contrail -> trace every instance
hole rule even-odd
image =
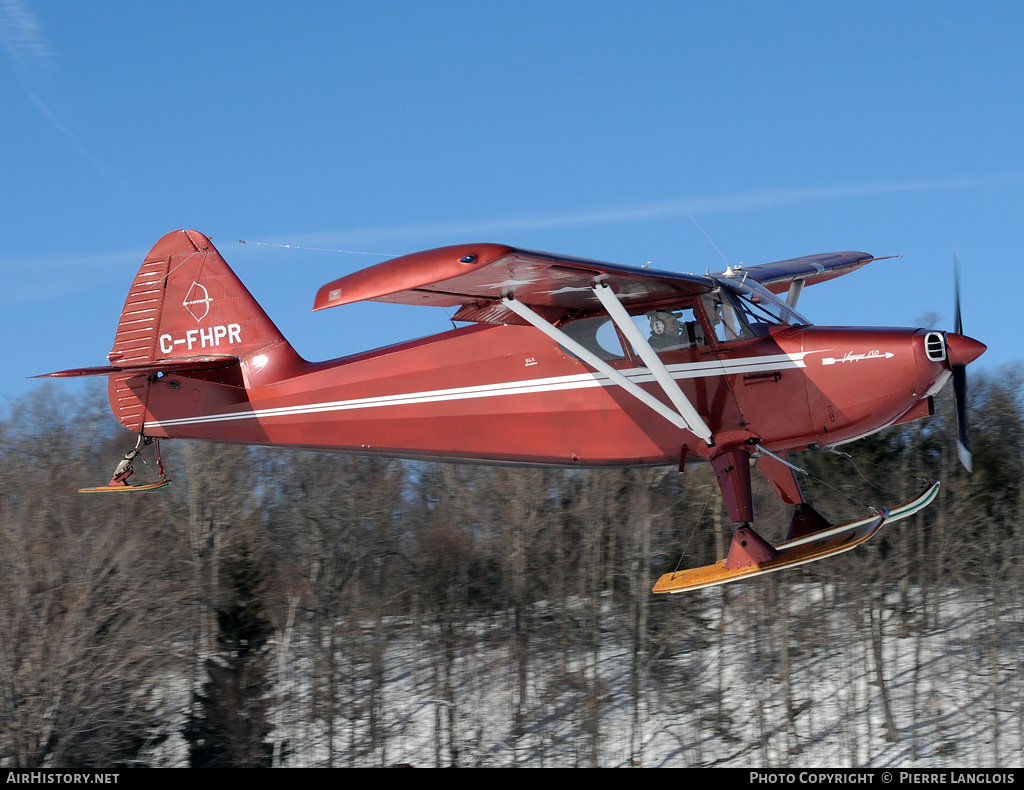
[[[937,179],[910,182],[872,183],[753,191],[720,197],[706,197],[542,216],[477,221],[389,226],[273,237],[253,241],[297,247],[301,246],[318,247],[418,237],[468,238],[493,233],[535,230],[549,228],[640,221],[685,216],[688,212],[705,214],[767,209],[809,201],[836,200],[892,193],[900,193],[1019,184],[1024,181],[1024,172],[996,176]],[[146,249],[111,253],[44,257],[0,262],[0,270],[9,272],[71,268],[93,266],[102,268],[121,266],[144,257]],[[231,234],[217,235],[212,239],[225,254],[230,254],[225,248]],[[372,253],[385,257],[404,254],[396,248],[389,253]]]
[[[481,234],[664,219],[696,214],[730,213],[774,208],[813,201],[836,200],[876,195],[1016,184],[1024,180],[1024,173],[1013,173],[994,176],[951,178],[901,182],[874,182],[828,186],[759,190],[718,197],[707,197],[596,209],[567,213],[470,222],[430,223],[333,231],[268,240],[319,246],[347,244],[361,244],[414,237],[463,237]]]
[[[113,172],[82,144],[58,115],[41,97],[43,86],[53,68],[53,54],[45,42],[40,25],[26,3],[21,0],[0,0],[0,42],[13,62],[23,89],[32,104],[70,144],[102,172],[113,180],[123,183]]]

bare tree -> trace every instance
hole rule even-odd
[[[110,423],[90,397],[71,408],[46,387],[15,407],[0,450],[0,476],[4,488],[0,506],[0,755],[10,766],[21,768],[133,764],[144,760],[147,747],[167,737],[175,725],[166,716],[168,681],[175,669],[181,622],[176,616],[178,597],[167,566],[174,553],[160,515],[141,502],[75,494],[78,485],[91,484],[103,473],[90,459],[110,441]]]

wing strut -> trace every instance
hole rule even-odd
[[[803,289],[806,280],[798,278],[791,282],[787,293],[786,302],[788,306],[795,310]]]
[[[670,408],[603,360],[563,332],[542,318],[528,306],[510,297],[502,297],[502,304],[561,345],[592,367],[609,378],[612,382],[637,399],[677,427],[697,433],[684,417]],[[706,440],[712,435],[698,415],[697,421],[707,435],[697,434]]]
[[[609,286],[602,281],[593,286],[593,291],[623,334],[630,342],[686,423],[686,428],[704,440],[709,445],[713,444],[712,433],[669,372],[660,358],[639,330]]]

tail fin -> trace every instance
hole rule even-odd
[[[147,255],[130,288],[108,359],[120,372],[110,376],[108,387],[111,408],[123,426],[139,433],[146,420],[150,378],[138,372],[166,370],[188,376],[188,369],[209,380],[209,370],[222,360],[221,382],[247,387],[294,375],[303,362],[206,236],[193,230],[176,230],[162,237]]]
[[[147,419],[147,404],[154,375],[164,372],[240,388],[273,382],[299,373],[305,364],[226,263],[209,239],[194,230],[177,230],[160,239],[146,257],[129,290],[106,367],[74,369],[46,375],[53,377],[107,375],[110,404],[115,416],[127,429],[140,434]]]
[[[130,288],[108,359],[114,366],[126,366],[207,355],[230,355],[240,359],[260,353],[269,356],[274,348],[289,346],[283,336],[233,272],[207,237],[193,230],[179,230],[167,234],[157,242],[145,259]]]

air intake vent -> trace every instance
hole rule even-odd
[[[928,332],[925,336],[925,349],[926,355],[930,361],[940,362],[946,360],[946,349],[945,340],[943,334],[938,332]]]

